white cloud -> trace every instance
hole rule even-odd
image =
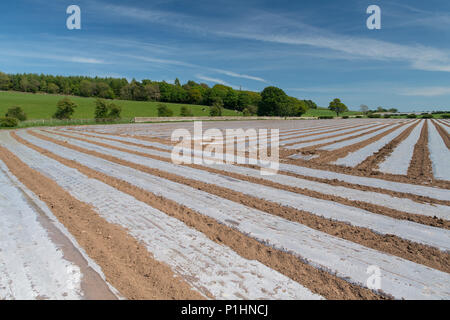
[[[419,88],[406,88],[401,90],[400,93],[401,95],[410,96],[419,96],[430,97],[446,95],[450,95],[450,87],[421,87]]]
[[[267,82],[265,79],[258,77],[247,75],[245,74],[241,74],[230,71],[218,69],[209,69],[212,71],[232,77],[247,79],[267,83]]]
[[[220,84],[231,87],[235,89],[238,89],[239,87],[228,83],[221,79],[215,78],[210,77],[201,75],[195,75],[196,78],[207,82],[211,82],[213,83]]]
[[[255,15],[254,11],[249,19],[241,19],[244,23],[216,21],[212,23],[203,19],[178,14],[166,11],[150,10],[141,10],[133,7],[113,6],[115,14],[167,25],[188,31],[192,31],[219,36],[298,46],[306,46],[321,49],[331,50],[333,54],[328,57],[332,59],[358,59],[392,61],[409,63],[410,67],[417,70],[450,72],[450,51],[419,45],[409,45],[377,40],[369,38],[346,36],[330,32],[283,16],[261,12]],[[250,79],[265,82],[264,79],[230,72],[226,75]],[[196,24],[191,22],[196,20]]]

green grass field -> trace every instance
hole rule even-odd
[[[336,113],[328,109],[318,107],[320,108],[314,109],[310,109],[304,114],[302,115],[305,117],[311,117],[328,116],[332,116],[336,117]],[[363,114],[361,112],[353,111],[347,111],[349,112],[345,112],[339,116],[346,116],[359,115]]]
[[[40,119],[51,119],[56,109],[57,102],[65,96],[60,95],[36,94],[15,92],[7,91],[9,92],[0,91],[0,117],[5,115],[9,107],[16,106],[20,106],[25,112],[29,120]],[[120,100],[114,100],[114,103],[122,107],[122,118],[147,117],[157,117],[157,106],[160,102],[147,102]],[[95,98],[87,98],[70,96],[69,98],[77,104],[78,106],[74,114],[73,119],[94,119]],[[209,116],[209,107],[197,105],[183,105],[192,110],[193,116]],[[179,116],[182,104],[164,103],[174,112],[174,116]],[[228,116],[241,115],[241,113],[226,109],[223,109],[223,115]]]

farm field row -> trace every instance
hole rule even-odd
[[[173,144],[169,137],[175,128],[185,128],[193,133],[192,123],[180,123],[43,128],[0,132],[0,188],[9,198],[0,209],[7,229],[0,237],[0,298],[66,298],[73,299],[100,298],[155,299],[445,299],[450,299],[450,187],[448,122],[443,120],[388,119],[344,119],[321,121],[260,121],[203,123],[203,129],[276,128],[280,130],[280,159],[278,175],[260,175],[259,165],[237,164],[174,164],[171,159]],[[381,282],[377,289],[370,285],[371,270],[378,270]],[[256,136],[238,139],[236,145],[247,146]],[[202,152],[188,149],[194,158],[201,158]]]

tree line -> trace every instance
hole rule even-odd
[[[296,116],[310,108],[318,108],[312,100],[300,100],[296,98],[287,96],[282,90],[274,87],[268,87],[266,92],[270,95],[275,94],[279,98],[273,99],[266,95],[266,98],[272,99],[275,103],[272,109],[267,109],[267,103],[262,102],[264,93],[242,90],[236,90],[228,86],[217,84],[211,87],[204,83],[198,83],[191,80],[182,85],[178,78],[172,83],[147,80],[138,81],[134,79],[130,81],[124,78],[109,78],[78,76],[58,76],[39,74],[6,74],[0,72],[0,90],[9,90],[34,93],[42,92],[44,93],[70,95],[85,97],[92,97],[104,99],[115,99],[141,101],[153,101],[173,103],[203,105],[240,111],[249,114],[288,116]]]

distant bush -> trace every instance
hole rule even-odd
[[[249,111],[250,115],[257,115],[258,109],[258,107],[254,105],[248,105],[246,109]]]
[[[363,116],[359,116],[359,115],[354,118],[356,118],[360,119],[364,117]]]
[[[417,118],[417,115],[415,114],[409,114],[405,117],[410,118]]]
[[[116,120],[121,118],[121,107],[114,104],[101,99],[97,99],[96,101],[95,118],[97,122],[103,122]]]
[[[326,115],[322,115],[324,116],[319,116],[318,119],[333,119],[334,117],[335,116]]]
[[[210,115],[211,117],[222,116],[222,107],[218,104],[214,104],[214,105],[210,107]]]
[[[0,117],[0,127],[15,127],[17,126],[19,122],[18,119],[9,117]]]
[[[246,107],[243,111],[243,116],[247,117],[250,116],[251,116],[251,113],[250,112]]]
[[[193,115],[192,111],[190,111],[192,110],[186,107],[187,106],[182,106],[180,112],[180,116],[183,117],[192,117]]]
[[[389,114],[386,114],[382,117],[386,118],[390,118],[393,116]]]
[[[368,118],[381,118],[381,115],[379,114],[368,114]]]
[[[429,119],[433,118],[432,114],[422,114],[421,118],[424,119]]]
[[[108,118],[113,120],[117,120],[121,118],[121,111],[122,111],[121,107],[113,103],[110,103],[109,106],[109,111]]]
[[[21,107],[15,106],[9,108],[5,116],[6,117],[15,118],[19,120],[20,121],[24,121],[28,118],[27,117],[25,113],[22,109]]]
[[[442,113],[441,118],[446,119],[450,119],[450,114],[443,114]]]
[[[65,98],[57,102],[57,109],[53,117],[54,118],[62,120],[65,119],[70,119],[72,116],[74,112],[77,105],[68,98]]]
[[[342,119],[348,119],[350,117],[348,116],[342,116]]]
[[[167,107],[167,105],[160,103],[158,106],[157,111],[158,109],[158,117],[172,117],[173,115],[173,111]]]

